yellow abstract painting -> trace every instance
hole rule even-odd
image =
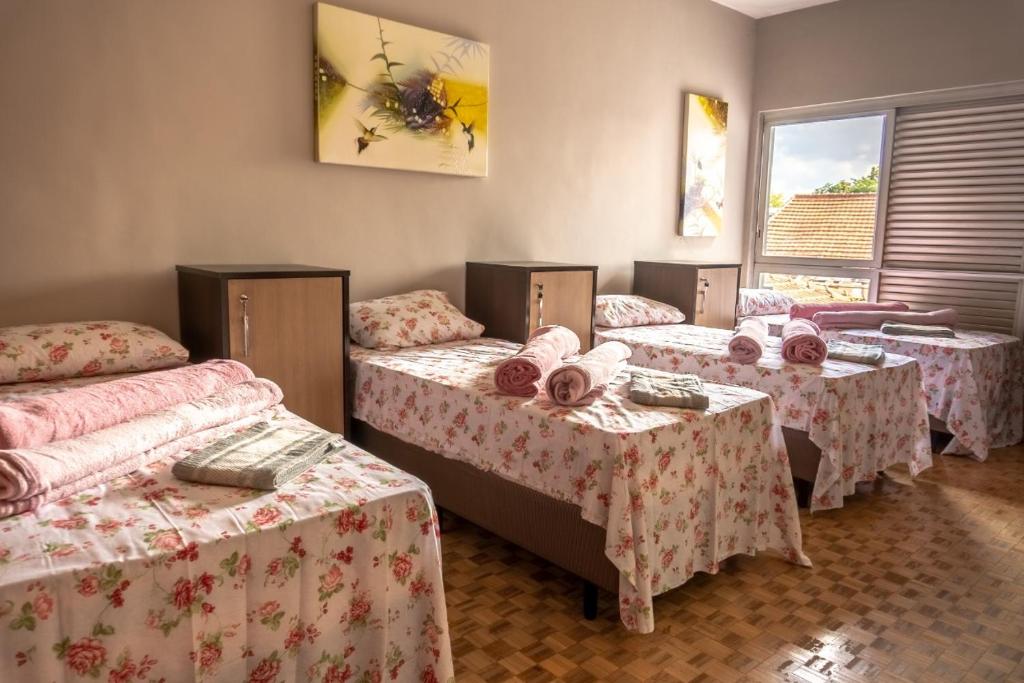
[[[315,73],[317,160],[323,162],[472,176],[487,176],[489,61],[489,47],[485,44],[322,3],[316,4]]]
[[[722,229],[724,210],[727,116],[728,103],[716,98],[687,93],[685,101],[684,120],[684,141],[679,233],[684,236],[712,237],[718,235]]]

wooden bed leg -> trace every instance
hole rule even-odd
[[[589,581],[583,580],[583,615],[586,620],[592,620],[596,619],[598,611],[598,587]]]
[[[793,478],[794,486],[798,507],[803,508],[810,508],[811,500],[813,493],[813,483],[797,478]]]

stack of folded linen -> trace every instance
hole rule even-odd
[[[630,375],[630,399],[635,403],[643,405],[701,410],[706,410],[709,406],[709,397],[705,392],[703,383],[700,378],[692,374],[678,374],[648,369],[633,369]]]
[[[886,356],[883,346],[859,344],[837,340],[832,340],[827,343],[828,353],[828,358],[836,360],[879,366],[884,364]]]
[[[956,334],[951,327],[943,325],[920,325],[888,321],[881,325],[881,333],[896,336],[914,336],[940,338],[955,338]]]
[[[934,326],[939,326],[951,328],[956,326],[958,318],[956,309],[946,308],[927,312],[895,311],[824,311],[814,314],[813,321],[822,329],[878,329],[885,323]]]
[[[256,378],[246,366],[231,360],[215,360],[191,366],[142,374],[75,388],[57,394],[36,396],[5,403],[0,409],[0,434],[4,434],[0,452],[0,517],[26,511],[111,480],[166,457],[183,457],[182,450],[226,429],[237,431],[265,419],[266,411],[279,405],[283,396],[279,387],[269,380]]]

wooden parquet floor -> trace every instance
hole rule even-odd
[[[957,457],[936,456],[936,466],[914,481],[902,468],[847,500],[843,509],[812,515],[801,511],[805,550],[815,564],[812,569],[798,568],[768,555],[732,559],[717,576],[699,575],[683,586],[655,599],[656,632],[645,636],[629,634],[619,623],[614,597],[602,592],[599,618],[589,622],[581,617],[581,585],[568,574],[464,521],[453,519],[443,538],[449,620],[458,682],[702,681],[1024,681],[1024,447],[995,451],[984,464]]]

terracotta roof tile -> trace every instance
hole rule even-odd
[[[871,258],[876,216],[876,193],[857,193],[853,194],[797,194],[768,220],[765,238],[765,255],[867,260]]]

